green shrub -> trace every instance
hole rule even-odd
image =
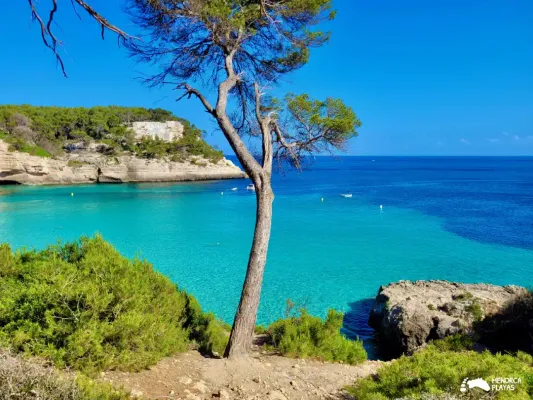
[[[270,344],[283,355],[301,358],[314,358],[326,361],[342,362],[350,364],[357,364],[366,360],[367,355],[360,340],[354,341],[345,338],[340,332],[343,321],[343,314],[333,310],[329,310],[326,320],[311,316],[307,313],[305,309],[301,309],[298,315],[279,320],[270,325],[267,331]]]
[[[5,353],[0,353],[0,399],[35,399],[58,400],[129,400],[129,394],[113,388],[108,384],[98,383],[83,376],[74,377],[60,374],[52,369],[41,365],[17,358]]]
[[[202,137],[202,132],[195,127],[189,125],[185,125],[184,136],[178,141],[178,145],[185,150],[186,154],[200,156],[214,163],[220,161],[223,157],[223,152],[212,148]]]
[[[474,322],[480,321],[482,320],[484,316],[482,308],[479,302],[475,299],[465,308],[466,311],[470,313]]]
[[[74,168],[78,168],[82,167],[82,166],[87,164],[86,162],[75,160],[70,160],[67,162],[67,166]]]
[[[264,335],[268,333],[268,328],[263,325],[256,325],[254,329],[254,333],[258,335]]]
[[[28,153],[28,154],[41,157],[51,157],[51,154],[40,146],[28,143],[25,139],[18,137],[10,135],[7,133],[0,130],[0,140],[2,140],[9,144],[8,151],[16,151]]]
[[[428,395],[449,394],[459,396],[461,384],[465,378],[476,379],[481,377],[491,384],[491,379],[495,377],[513,377],[520,378],[522,383],[517,386],[515,391],[506,391],[494,392],[495,398],[502,399],[530,399],[533,394],[533,357],[525,353],[519,353],[515,356],[498,354],[494,355],[488,352],[478,353],[473,351],[457,352],[442,350],[433,344],[411,356],[403,356],[380,369],[376,376],[372,376],[359,381],[356,386],[350,389],[351,394],[358,400],[383,400],[395,398],[420,399]]]
[[[437,340],[432,342],[435,348],[441,351],[453,351],[457,352],[464,351],[473,350],[476,340],[472,337],[467,335],[458,334],[449,336],[441,340]]]
[[[215,163],[219,161],[223,158],[223,153],[212,148],[202,137],[201,131],[195,127],[187,124],[184,129],[183,137],[179,139],[169,142],[164,141],[158,138],[144,137],[133,147],[135,154],[139,157],[151,159],[168,159],[172,161],[181,161],[186,159],[190,156],[200,156],[211,162]],[[195,165],[206,166],[207,163],[193,159],[191,163]]]
[[[8,246],[0,245],[0,344],[6,345],[14,350],[49,358],[58,366],[69,366],[90,373],[104,369],[138,370],[153,364],[163,357],[187,349],[193,340],[198,340],[199,346],[208,351],[212,349],[219,351],[226,338],[214,317],[203,314],[195,300],[177,287],[145,261],[125,259],[100,236],[62,245],[51,246],[42,251],[22,251],[12,254]]]
[[[459,301],[466,301],[473,300],[474,298],[473,294],[471,292],[465,291],[466,292],[454,296],[454,300]]]
[[[198,302],[194,297],[187,295],[186,312],[185,314],[186,318],[185,327],[189,330],[191,340],[195,341],[200,352],[217,355],[222,355],[228,342],[229,336],[230,326],[216,319],[212,313],[203,313]]]

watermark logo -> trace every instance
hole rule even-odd
[[[511,377],[496,377],[491,380],[491,390],[496,392],[501,391],[514,391],[518,388],[516,387],[521,384],[521,378]]]
[[[490,383],[482,378],[473,379],[467,378],[463,379],[460,389],[462,393],[470,392],[468,391],[475,389],[479,389],[485,392],[515,391],[517,389],[517,385],[521,385],[521,378],[511,377],[495,377],[490,380]]]
[[[471,380],[469,378],[465,378],[462,383],[461,386],[460,390],[463,394],[464,393],[475,388],[478,388],[488,393],[491,389],[489,383],[482,378],[479,378]]]

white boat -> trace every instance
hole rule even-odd
[[[341,194],[342,197],[347,198],[352,198],[352,194]]]
[[[238,189],[239,188],[235,187],[230,190],[232,191],[237,191]]]
[[[255,187],[254,184],[250,184],[246,187],[246,191],[247,190],[255,191]]]

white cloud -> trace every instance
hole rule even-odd
[[[509,136],[509,133],[504,131],[503,133],[502,131],[502,135]]]
[[[470,141],[469,140],[465,138],[462,138],[458,141],[462,144],[466,145],[470,145]]]
[[[500,141],[500,139],[496,138],[487,138],[484,140],[486,140],[491,143],[496,143]]]
[[[520,140],[520,137],[518,135],[514,135],[513,138],[513,140]]]

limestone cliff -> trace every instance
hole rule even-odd
[[[136,139],[139,139],[143,137],[150,137],[154,139],[158,138],[165,141],[170,141],[183,138],[184,126],[178,121],[156,122],[144,121],[142,122],[133,122],[132,127]]]
[[[9,145],[0,140],[0,183],[16,183],[32,185],[69,184],[77,184],[103,182],[165,182],[241,178],[245,177],[244,173],[229,160],[223,159],[216,163],[212,163],[198,156],[192,156],[183,162],[174,162],[162,160],[138,158],[132,155],[107,156],[98,148],[105,145],[94,144],[87,146],[80,144],[71,144],[63,156],[56,158],[46,158],[34,156],[26,153],[9,151]],[[134,125],[135,137],[149,136],[169,141],[180,137],[183,127],[179,122],[170,121],[165,123],[144,122]]]

